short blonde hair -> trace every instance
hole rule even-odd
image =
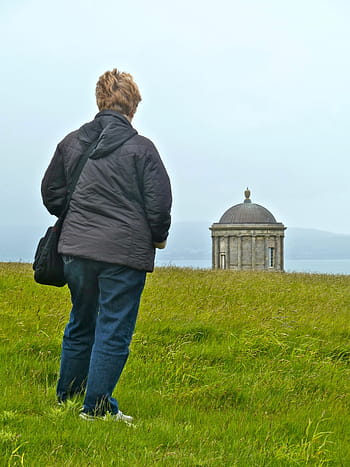
[[[142,99],[138,87],[134,81],[132,75],[118,71],[115,67],[112,71],[108,71],[101,75],[96,85],[96,99],[97,105],[100,111],[105,110],[114,110],[131,118],[135,113],[138,105]]]

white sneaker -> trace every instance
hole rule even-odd
[[[132,424],[133,422],[133,417],[131,416],[126,415],[119,410],[117,414],[109,414],[104,417],[107,419],[110,417],[110,418],[116,421],[122,421],[128,424]]]
[[[85,420],[89,421],[93,421],[97,419],[116,421],[122,421],[131,426],[133,422],[133,418],[134,417],[123,414],[119,409],[118,413],[114,414],[108,413],[107,414],[103,416],[99,416],[91,415],[85,412],[80,412],[79,417]]]

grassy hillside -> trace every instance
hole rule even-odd
[[[59,362],[61,335],[70,310],[68,290],[41,286],[34,284],[29,264],[0,264],[1,361],[0,374],[0,465],[51,466],[243,466],[350,466],[350,413],[349,409],[350,371],[350,276],[339,276],[215,271],[163,268],[148,276],[130,358],[116,392],[122,410],[136,418],[135,428],[111,421],[85,422],[77,417],[82,400],[76,400],[62,408],[55,406],[55,386]]]

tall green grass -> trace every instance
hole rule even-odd
[[[350,466],[350,418],[349,409],[350,369],[350,276],[211,271],[161,267],[148,277],[129,361],[116,390],[121,409],[136,418],[134,427],[111,421],[86,422],[77,417],[82,400],[76,399],[61,409],[55,403],[55,387],[59,364],[61,336],[71,307],[67,288],[57,289],[33,283],[30,264],[4,264],[0,265],[1,352],[0,357],[0,454],[2,465],[49,466],[273,466]]]

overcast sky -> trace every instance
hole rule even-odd
[[[350,234],[350,142],[349,138],[350,86],[350,2],[343,0],[181,0],[174,2],[162,0],[133,1],[103,0],[0,0],[1,75],[1,110],[0,193],[2,204],[0,225],[42,224],[44,229],[51,219],[40,202],[40,181],[58,143],[66,134],[92,119],[97,112],[94,94],[96,80],[103,72],[116,67],[133,75],[140,88],[143,99],[133,123],[139,133],[151,138],[159,149],[172,181],[174,198],[173,221],[205,221],[210,225],[218,220],[227,208],[243,201],[245,187],[250,187],[252,201],[265,206],[286,226],[312,228]]]

